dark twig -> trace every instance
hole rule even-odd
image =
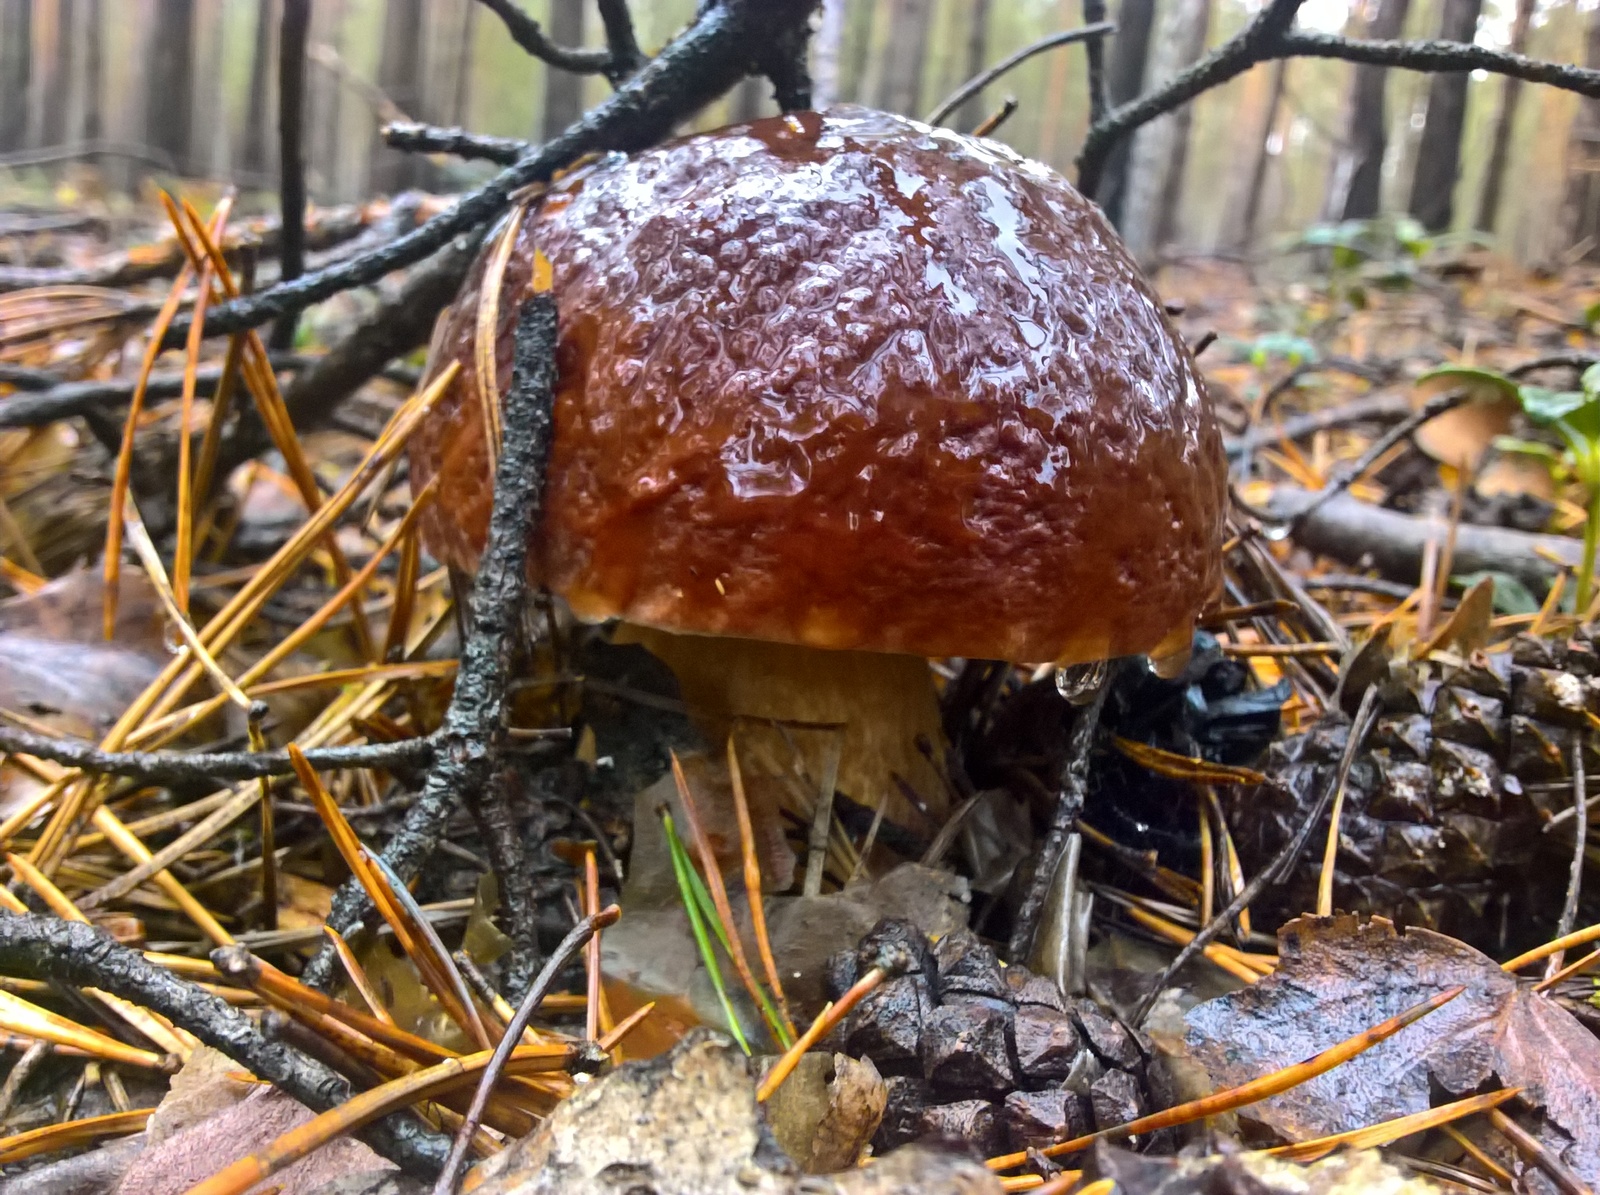
[[[416,122],[394,122],[384,126],[380,133],[388,146],[405,152],[444,153],[467,159],[487,160],[502,165],[514,164],[533,148],[528,142],[512,138],[494,137],[475,134],[459,128],[444,128]]]
[[[1055,812],[1028,889],[1020,906],[1006,955],[1012,963],[1024,963],[1031,953],[1038,926],[1055,871],[1063,856],[1069,835],[1073,832],[1083,809],[1088,768],[1106,696],[1115,677],[1116,668],[1113,664],[1091,701],[1079,709],[1067,745],[1067,755],[1060,780]]]
[[[1240,32],[1160,88],[1119,107],[1089,129],[1078,157],[1078,189],[1091,196],[1097,192],[1106,157],[1117,141],[1149,121],[1173,109],[1202,92],[1226,82],[1268,56],[1290,26],[1303,0],[1270,0],[1260,13]]]
[[[454,1139],[450,1153],[436,1181],[433,1195],[453,1195],[457,1178],[467,1150],[498,1078],[536,1011],[560,973],[598,930],[615,923],[621,915],[618,906],[612,905],[579,921],[559,944],[525,994],[481,1077],[472,1101]]]
[[[1551,369],[1563,368],[1581,372],[1600,361],[1600,357],[1590,353],[1575,352],[1553,354],[1526,361],[1506,371],[1509,377],[1519,379],[1536,372]]]
[[[718,0],[703,6],[694,23],[615,92],[566,131],[477,189],[462,196],[454,207],[377,250],[213,308],[208,315],[207,332],[218,336],[269,322],[289,310],[301,309],[349,289],[366,285],[434,253],[459,234],[493,221],[519,189],[543,181],[587,152],[610,149],[627,151],[647,147],[744,76],[753,60],[769,46],[802,35],[815,0]],[[188,319],[179,318],[168,335],[172,343],[181,345]]]
[[[972,136],[981,138],[993,136],[1002,125],[1018,110],[1019,102],[1015,96],[1007,96],[1000,107],[979,123],[972,131]]]
[[[614,68],[611,51],[560,46],[550,40],[537,21],[531,18],[512,0],[478,0],[499,17],[514,41],[530,55],[555,68],[577,74],[610,74]]]
[[[1136,1027],[1142,1024],[1156,1000],[1183,967],[1196,956],[1225,929],[1233,924],[1239,913],[1295,866],[1312,834],[1329,810],[1335,797],[1345,786],[1356,756],[1379,711],[1377,688],[1369,687],[1365,692],[1348,732],[1346,744],[1332,782],[1290,840],[1266,868],[1259,872],[1182,949],[1156,980],[1132,1014],[1131,1023]]]
[[[176,751],[130,752],[106,752],[78,740],[52,738],[0,723],[0,752],[24,754],[96,774],[124,776],[147,784],[182,785],[237,781],[289,774],[294,770],[286,751],[195,753]],[[359,746],[308,749],[305,754],[312,767],[320,771],[348,768],[403,768],[423,766],[434,759],[437,735]]]
[[[453,696],[436,739],[437,751],[420,796],[384,852],[384,859],[403,880],[409,880],[436,846],[449,813],[464,796],[483,825],[491,859],[500,880],[503,906],[519,956],[513,960],[529,972],[535,950],[531,873],[519,866],[520,840],[513,825],[500,825],[491,792],[501,793],[507,682],[526,586],[527,543],[538,517],[550,427],[556,332],[555,304],[550,295],[537,295],[524,304],[517,323],[512,381],[504,402],[504,437],[495,478],[493,511],[466,618],[467,629]],[[347,883],[336,895],[329,923],[345,934],[369,909],[368,896],[358,884]],[[306,981],[314,985],[324,982],[331,968],[331,951],[325,948],[307,970]]]
[[[329,1110],[350,1097],[349,1083],[324,1065],[262,1035],[247,1016],[221,999],[159,967],[91,925],[44,916],[0,915],[0,968],[10,975],[51,980],[100,989],[154,1011],[317,1112]],[[448,1141],[408,1115],[393,1115],[357,1133],[378,1152],[412,1174],[431,1178],[447,1157]]]
[[[1314,32],[1295,31],[1283,35],[1272,57],[1299,56],[1330,58],[1424,72],[1463,72],[1481,70],[1552,86],[1593,98],[1600,97],[1600,70],[1540,60],[1471,43],[1442,40],[1364,40]]]
[[[1330,34],[1291,31],[1290,27],[1302,0],[1273,0],[1238,34],[1163,86],[1119,107],[1091,126],[1078,156],[1079,190],[1094,195],[1112,146],[1139,127],[1263,61],[1288,57],[1321,57],[1426,72],[1459,72],[1482,70],[1561,88],[1591,97],[1600,97],[1600,70],[1539,60],[1468,43],[1438,40],[1390,41],[1352,39]]]
[[[111,379],[103,381],[64,381],[47,373],[48,386],[0,399],[0,429],[42,426],[54,421],[83,415],[129,402],[136,382],[132,379]],[[146,398],[151,401],[178,397],[183,391],[183,376],[175,373],[153,375],[148,382]],[[207,395],[213,393],[224,372],[220,366],[201,368],[197,374],[197,395]],[[298,370],[310,364],[313,358],[273,354],[271,360],[276,370]]]
[[[1305,414],[1286,419],[1281,424],[1255,427],[1237,437],[1225,441],[1225,450],[1228,456],[1242,458],[1259,448],[1306,437],[1322,431],[1370,422],[1399,420],[1409,416],[1415,410],[1405,395],[1377,394],[1364,396],[1343,404],[1318,408]]]
[[[1089,105],[1089,124],[1093,125],[1104,118],[1108,105],[1108,97],[1106,77],[1106,42],[1104,37],[1095,37],[1086,42],[1087,82]],[[1106,21],[1107,11],[1105,0],[1083,0],[1082,11],[1085,26],[1093,26]]]
[[[616,72],[615,83],[636,73],[644,64],[645,58],[637,42],[627,0],[598,0],[598,7],[604,29],[610,60],[609,72]]]
[[[1051,49],[1087,40],[1098,47],[1102,38],[1115,31],[1116,25],[1111,21],[1100,20],[1076,29],[1058,32],[1024,47],[965,83],[949,95],[925,118],[926,123],[936,125],[943,123],[949,115],[982,90],[1030,58]]]
[[[305,265],[305,214],[307,201],[303,147],[303,134],[307,39],[310,22],[310,0],[284,0],[281,17],[279,47],[279,125],[281,244],[281,281],[289,281],[302,275]],[[287,311],[275,322],[270,341],[271,347],[284,351],[293,345],[299,312]]]
[[[1293,529],[1328,502],[1346,490],[1391,449],[1432,419],[1466,403],[1472,397],[1469,390],[1453,390],[1432,397],[1419,409],[1378,438],[1353,462],[1339,470],[1334,477],[1288,520],[1289,528]]]
[[[1574,930],[1582,887],[1583,870],[1588,842],[1588,805],[1584,755],[1587,745],[1585,733],[1578,733],[1573,744],[1571,764],[1575,825],[1575,847],[1564,904],[1553,937],[1563,938]],[[1546,980],[1558,973],[1563,968],[1565,951],[1558,951],[1547,961]]]

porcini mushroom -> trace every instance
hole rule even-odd
[[[439,477],[438,500],[424,520],[425,543],[439,560],[470,572],[485,540],[493,484],[479,361],[494,357],[497,388],[510,383],[511,325],[540,250],[550,261],[560,313],[559,379],[544,511],[530,554],[530,573],[586,620],[620,619],[677,671],[690,706],[722,722],[739,714],[847,724],[839,788],[873,805],[898,774],[939,803],[913,739],[938,727],[926,657],[970,657],[1063,665],[1186,649],[1198,611],[1217,587],[1225,486],[1222,446],[1201,376],[1158,300],[1099,211],[1057,174],[998,145],[861,108],[759,120],[599,163],[558,182],[520,220],[501,225],[435,336],[430,370],[456,360],[462,371],[410,448],[413,487]]]

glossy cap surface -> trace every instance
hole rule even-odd
[[[1112,229],[1062,177],[997,145],[859,108],[764,119],[601,164],[561,182],[519,227],[500,290],[497,376],[509,384],[514,312],[529,286],[536,246],[550,258],[560,313],[559,381],[543,523],[533,543],[531,571],[584,617],[836,648],[1068,663],[1148,650],[1187,629],[1217,585],[1225,487],[1221,440],[1193,360]],[[456,359],[463,371],[411,445],[412,486],[441,476],[440,498],[423,528],[432,553],[470,571],[485,540],[492,490],[475,378],[475,326],[492,240],[435,336],[430,370]]]

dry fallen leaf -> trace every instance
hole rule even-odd
[[[1231,1086],[1299,1061],[1450,987],[1464,985],[1467,991],[1431,1016],[1336,1069],[1241,1112],[1292,1141],[1358,1128],[1429,1107],[1434,1084],[1455,1097],[1473,1092],[1486,1083],[1524,1088],[1523,1101],[1538,1110],[1533,1132],[1588,1183],[1600,1182],[1600,1042],[1557,1003],[1532,991],[1483,954],[1447,936],[1415,928],[1398,934],[1390,922],[1343,914],[1328,918],[1300,917],[1279,930],[1280,965],[1258,984],[1194,1008],[1188,1015],[1189,1045],[1219,1086]]]
[[[858,1060],[844,1054],[815,1052],[804,1055],[796,1069],[766,1104],[768,1123],[780,1146],[809,1173],[824,1173],[843,1169],[854,1164],[880,1124],[887,1101],[886,1087],[871,1059]]]

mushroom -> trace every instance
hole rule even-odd
[[[430,371],[455,360],[462,370],[410,447],[413,487],[439,479],[438,499],[422,523],[426,546],[442,562],[470,572],[485,540],[491,502],[490,405],[477,365],[493,353],[497,387],[510,383],[511,327],[541,251],[549,261],[560,312],[559,375],[543,517],[530,549],[530,574],[585,620],[615,620],[676,670],[687,703],[718,733],[740,716],[844,725],[838,787],[864,804],[898,810],[907,784],[937,811],[942,785],[926,756],[940,725],[927,657],[963,657],[1070,666],[1136,653],[1184,654],[1198,613],[1219,585],[1225,459],[1204,383],[1159,301],[1098,209],[1056,173],[997,144],[860,108],[759,120],[598,162],[563,179],[495,234],[433,338]]]

